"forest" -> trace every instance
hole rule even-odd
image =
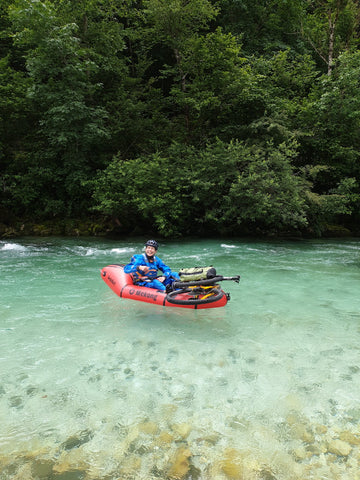
[[[187,236],[278,235],[319,237],[325,235],[360,235],[360,2],[355,0],[0,0],[0,235],[37,234],[153,234],[167,239]]]

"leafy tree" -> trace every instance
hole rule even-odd
[[[358,44],[358,38],[357,31],[359,24],[359,18],[360,8],[357,1],[351,0],[320,0],[314,1],[308,0],[308,13],[303,19],[301,29],[303,36],[326,66],[328,75],[331,75],[337,58],[342,52],[356,48]]]
[[[353,54],[348,53],[339,57],[339,66],[331,77],[323,76],[319,80],[303,110],[303,120],[313,132],[312,136],[308,137],[307,145],[311,145],[317,152],[318,163],[332,167],[338,178],[346,176],[354,176],[359,177],[359,155],[360,141],[359,130],[360,122],[359,69],[360,51]]]
[[[309,54],[301,55],[289,49],[274,53],[274,55],[252,59],[252,69],[257,80],[252,89],[257,91],[257,96],[262,99],[263,111],[258,110],[258,116],[252,120],[247,129],[247,138],[258,144],[263,144],[270,141],[278,145],[296,138],[300,143],[307,134],[310,126],[299,120],[299,114],[302,110],[313,87],[314,82],[319,75],[314,62]]]
[[[18,213],[12,200],[15,193],[14,189],[15,185],[14,176],[23,170],[23,159],[28,143],[28,136],[34,117],[31,107],[31,103],[26,97],[26,93],[31,84],[31,80],[26,76],[22,49],[14,46],[11,29],[11,23],[8,13],[10,1],[3,1],[0,6],[0,186],[0,197],[2,207],[0,213],[1,218],[9,218],[14,214]]]
[[[57,15],[69,24],[74,23],[78,26],[76,34],[82,48],[87,50],[88,57],[96,65],[96,69],[91,69],[91,81],[101,87],[96,89],[96,95],[92,95],[92,103],[101,106],[106,112],[106,124],[109,136],[109,142],[101,141],[101,150],[97,155],[106,163],[117,150],[131,156],[150,149],[149,144],[155,132],[153,117],[157,117],[155,102],[146,92],[146,87],[143,83],[144,70],[148,67],[150,62],[141,50],[142,28],[141,11],[133,0],[124,0],[120,2],[113,0],[61,0],[56,6]]]
[[[209,23],[217,16],[217,10],[209,0],[146,0],[144,4],[145,8],[144,12],[147,29],[147,39],[150,35],[153,39],[152,44],[156,52],[163,49],[169,50],[168,63],[164,61],[159,65],[157,76],[167,83],[169,91],[174,90],[186,93],[191,79],[191,74],[188,70],[189,64],[188,59],[191,51],[203,32],[207,32]],[[171,94],[169,98],[164,100],[164,104],[175,113],[176,130],[182,127],[187,135],[191,126],[189,106],[183,103],[179,104]],[[176,121],[182,118],[182,125]]]
[[[19,189],[31,184],[42,213],[63,214],[80,213],[87,203],[85,191],[81,184],[91,172],[90,160],[107,134],[105,125],[106,113],[104,109],[94,104],[93,99],[102,84],[93,82],[93,74],[98,68],[88,49],[82,47],[77,35],[78,27],[74,24],[62,24],[50,2],[29,2],[25,0],[19,0],[12,9],[12,19],[17,31],[16,41],[27,48],[27,68],[32,84],[28,94],[38,115],[38,129],[34,132],[37,143],[37,151],[29,155],[28,174],[20,179]]]
[[[360,120],[359,71],[360,51],[353,53],[345,53],[339,57],[337,68],[330,77],[326,75],[320,78],[309,99],[304,105],[301,115],[301,120],[311,134],[303,138],[300,158],[303,164],[309,164],[321,166],[314,180],[314,191],[321,194],[338,189],[350,197],[353,212],[360,212],[358,199],[360,180],[360,165],[359,161],[360,143]],[[341,186],[345,184],[349,186],[345,189]]]
[[[3,174],[9,169],[13,170],[16,154],[21,148],[18,141],[25,138],[27,130],[30,126],[31,114],[29,103],[25,95],[30,83],[28,78],[21,72],[14,70],[9,64],[9,56],[0,59],[0,160],[1,170]],[[8,185],[3,176],[3,188],[6,192]]]
[[[306,46],[299,34],[301,20],[304,16],[306,11],[306,1],[302,0],[259,0],[255,2],[252,0],[221,0],[218,2],[220,11],[218,22],[226,32],[230,32],[234,35],[238,36],[243,45],[243,50],[246,55],[271,55],[276,51],[291,48],[297,53],[304,54],[307,52]]]
[[[157,35],[156,39],[172,49],[177,63],[181,64],[182,46],[197,33],[207,28],[210,21],[214,19],[217,14],[217,10],[209,0],[144,0],[145,12],[148,21]]]
[[[204,143],[208,139],[219,137],[226,140],[244,135],[242,129],[256,116],[261,97],[257,87],[257,80],[249,64],[241,54],[241,49],[234,36],[230,34],[224,34],[219,28],[214,31],[194,38],[184,49],[182,59],[182,67],[187,79],[186,88],[178,83],[174,83],[170,91],[169,97],[179,112],[183,112],[183,120],[186,127],[186,138],[189,143],[198,144]],[[178,122],[182,119],[182,115],[178,115]]]

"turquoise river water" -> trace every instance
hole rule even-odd
[[[142,239],[124,241],[100,239],[25,238],[0,241],[0,480],[122,480],[126,479],[249,480],[360,479],[360,240],[309,240],[300,242],[240,240],[198,240],[161,243],[159,256],[176,270],[182,267],[214,265],[221,276],[241,275],[240,284],[230,282],[221,284],[231,295],[231,301],[223,308],[196,311],[178,308],[166,308],[118,298],[100,278],[100,269],[108,264],[127,262],[132,254],[142,250]]]

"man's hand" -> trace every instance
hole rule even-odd
[[[140,271],[144,274],[146,275],[149,271],[149,267],[147,266],[139,266],[138,269]]]

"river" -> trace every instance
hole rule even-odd
[[[168,308],[117,298],[101,279],[100,268],[112,263],[126,263],[131,255],[142,251],[142,239],[113,240],[90,238],[23,238],[0,241],[0,426],[0,480],[105,480],[132,479],[253,480],[356,479],[360,468],[360,241],[356,239],[337,240],[263,241],[238,239],[161,241],[158,255],[175,270],[184,267],[212,265],[224,276],[241,275],[241,283],[223,282],[222,286],[232,297],[226,307],[196,311],[178,308]]]

